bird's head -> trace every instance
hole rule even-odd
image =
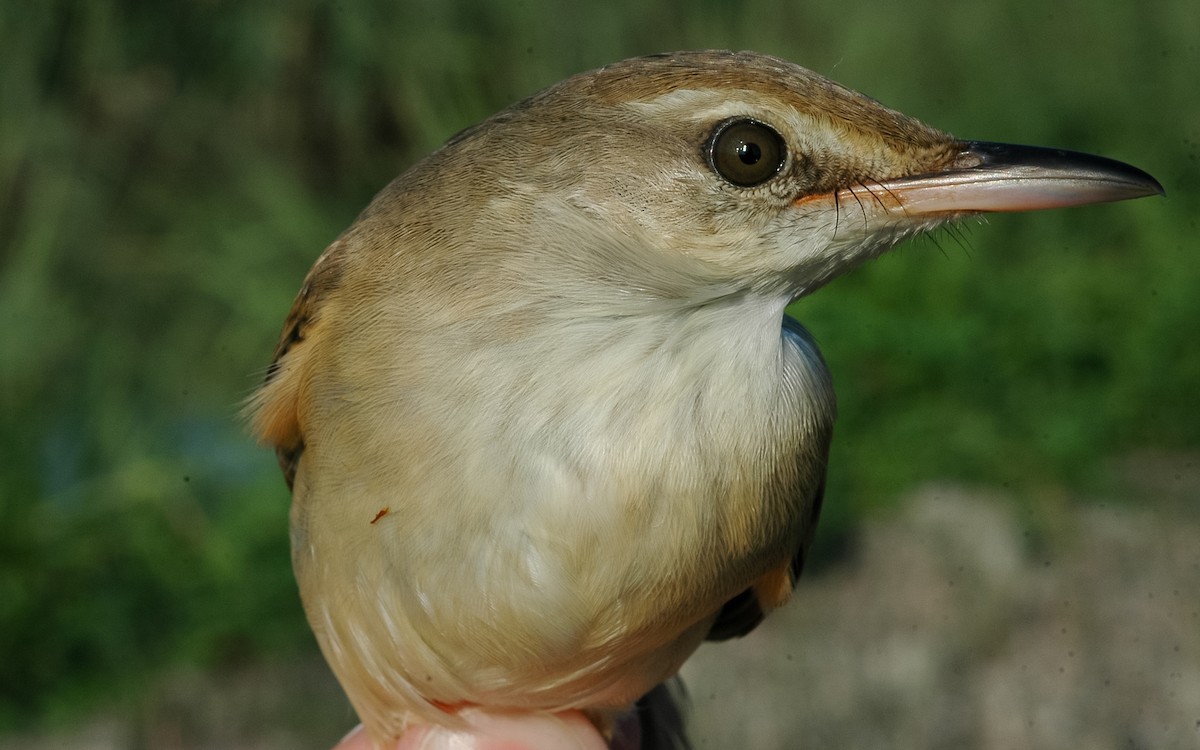
[[[530,253],[539,253],[537,237],[553,238],[556,266],[658,296],[700,301],[754,289],[785,300],[804,295],[907,237],[964,215],[1074,205],[1161,193],[1160,185],[1144,172],[1112,160],[1063,151],[959,140],[787,61],[754,53],[696,52],[636,58],[571,78],[514,106],[451,140],[442,154],[460,162],[440,173],[475,174],[476,184],[456,187],[482,201],[478,222],[492,235],[510,235]]]

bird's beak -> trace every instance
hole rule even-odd
[[[935,214],[1021,211],[1072,206],[1165,194],[1161,184],[1147,173],[1128,164],[1102,157],[1058,149],[973,141],[962,142],[956,158],[947,166],[934,172],[870,184],[863,183],[840,191],[849,199],[866,196],[895,216],[917,217]]]

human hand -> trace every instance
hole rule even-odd
[[[411,728],[394,746],[382,750],[610,750],[607,744],[591,722],[577,710],[555,714],[517,713],[489,713],[469,708],[459,713],[468,725],[464,729],[454,729],[424,725]],[[371,740],[360,725],[342,740],[334,750],[374,750]],[[636,736],[626,739],[618,739],[612,750],[635,750],[637,743]],[[631,732],[618,732],[627,736]]]

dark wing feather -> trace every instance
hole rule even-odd
[[[751,632],[761,623],[765,616],[765,611],[754,588],[748,587],[724,604],[706,637],[709,641],[721,641],[744,636]],[[819,519],[825,492],[826,475],[823,470],[820,482],[811,504],[808,519],[801,542],[795,551],[790,562],[789,571],[793,588],[799,579]]]
[[[340,238],[326,250],[311,269],[289,312],[262,387],[250,401],[255,433],[264,442],[275,446],[277,457],[288,487],[292,487],[298,463],[305,447],[299,414],[303,379],[297,375],[304,368],[307,354],[306,340],[319,320],[323,304],[329,293],[339,285],[343,274],[347,246]]]

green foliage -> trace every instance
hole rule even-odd
[[[0,5],[0,410],[0,727],[26,722],[137,684],[161,665],[182,660],[212,664],[311,647],[289,574],[285,492],[270,455],[244,437],[234,415],[268,360],[278,327],[309,263],[385,182],[453,132],[567,74],[634,54],[684,47],[749,47],[789,57],[963,136],[1058,145],[1122,157],[1153,171],[1168,188],[1169,199],[993,220],[989,225],[922,241],[832,285],[794,310],[821,341],[837,377],[842,408],[826,518],[839,526],[925,477],[952,477],[1022,487],[1092,484],[1105,458],[1140,446],[1196,448],[1200,351],[1192,341],[1200,311],[1195,253],[1200,109],[1196,13],[1184,0],[1145,5],[1073,0],[1049,10],[1034,2],[941,6],[933,3],[655,2],[564,4],[369,1],[340,3],[49,1]]]

